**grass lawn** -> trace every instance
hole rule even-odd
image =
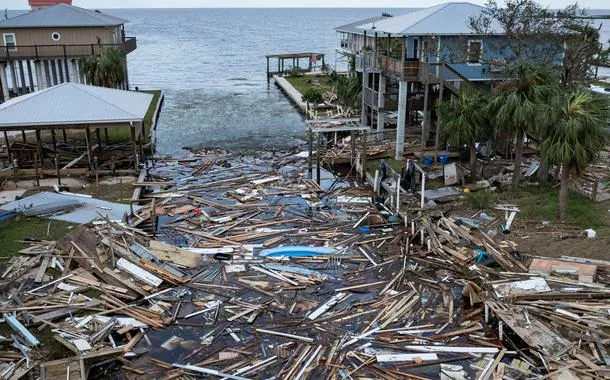
[[[304,75],[300,76],[287,76],[284,78],[302,94],[310,89],[314,89],[319,91],[323,94],[332,90],[333,86],[330,82],[329,76],[325,75]]]
[[[150,130],[153,122],[153,118],[157,103],[161,94],[161,90],[147,90],[141,92],[149,93],[153,95],[153,97],[150,104],[144,119],[144,123],[145,133],[148,138],[150,135]],[[124,142],[130,142],[130,128],[109,128],[108,132],[110,143],[114,144]]]
[[[513,203],[517,204],[520,210],[519,217],[525,220],[540,221],[557,221],[559,212],[559,189],[547,184],[540,185],[523,188],[516,191],[509,191],[503,192],[498,195],[498,201],[505,203]],[[568,219],[566,223],[584,228],[593,228],[604,227],[608,225],[607,218],[608,210],[601,205],[577,193],[570,192],[568,196],[568,202],[567,209]]]
[[[60,221],[51,220],[35,217],[28,217],[19,215],[11,219],[0,224],[0,258],[13,256],[27,246],[21,241],[27,238],[46,240],[57,240],[63,238],[74,224]],[[47,228],[50,233],[47,235]]]

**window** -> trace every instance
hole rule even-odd
[[[61,38],[61,36],[59,32],[53,32],[51,35],[52,40],[55,41],[59,41]]]
[[[481,63],[482,53],[482,41],[480,40],[470,40],[468,42],[467,64],[479,64]]]
[[[3,36],[4,44],[8,49],[10,51],[16,51],[17,49],[16,42],[16,38],[14,33],[4,33]]]

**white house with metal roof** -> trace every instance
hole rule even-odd
[[[97,55],[105,48],[119,48],[127,54],[136,49],[136,37],[125,37],[124,25],[128,20],[108,15],[96,10],[89,10],[62,3],[32,11],[0,21],[0,78],[3,100],[65,82],[85,83],[85,78],[80,74],[79,59],[86,56]],[[126,79],[127,77],[127,62],[125,60],[124,69]],[[121,87],[128,88],[127,78]]]

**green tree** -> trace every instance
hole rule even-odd
[[[101,54],[97,55],[93,55],[85,57],[80,60],[80,70],[90,84],[112,88],[124,81],[124,70],[125,54],[121,49],[115,48],[108,48],[102,50]]]
[[[558,94],[555,102],[556,122],[555,126],[541,145],[542,159],[549,165],[556,164],[561,166],[561,174],[559,200],[559,216],[562,221],[566,220],[567,201],[568,189],[571,174],[581,175],[589,164],[593,163],[599,152],[605,147],[607,136],[607,124],[610,118],[608,100],[604,97],[596,95],[587,90],[580,89],[574,92]]]
[[[586,82],[594,76],[593,67],[607,61],[610,50],[601,48],[599,31],[591,26],[587,10],[579,7],[576,3],[569,5],[563,9],[552,10],[539,4],[534,0],[507,0],[503,2],[488,0],[485,9],[480,15],[469,20],[469,26],[477,34],[483,35],[492,32],[502,32],[505,37],[501,39],[485,40],[486,44],[493,45],[494,50],[507,50],[512,53],[512,57],[507,57],[506,64],[511,65],[524,61],[553,67],[560,75],[561,84],[566,88],[574,89]]]
[[[491,135],[492,126],[486,112],[487,98],[479,92],[469,92],[462,90],[459,97],[452,97],[451,100],[441,102],[439,105],[439,110],[442,122],[440,127],[440,131],[444,139],[450,144],[454,146],[468,145],[470,152],[470,167],[472,175],[476,177],[476,150],[475,143],[487,138]]]
[[[549,118],[551,114],[549,102],[557,91],[556,80],[551,69],[547,66],[534,66],[526,63],[522,63],[506,72],[506,77],[510,79],[504,81],[496,87],[496,93],[488,104],[487,110],[488,114],[493,115],[492,119],[494,126],[497,130],[506,132],[516,138],[513,180],[512,184],[513,188],[518,188],[521,176],[521,167],[525,133],[536,131],[540,125],[548,125],[552,122]]]

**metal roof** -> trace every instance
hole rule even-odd
[[[391,17],[385,17],[382,19],[373,21],[365,20],[350,25],[355,32],[361,34],[365,31],[371,35],[375,33],[381,34],[404,35],[468,35],[475,34],[468,24],[470,18],[479,16],[485,8],[475,4],[464,2],[450,2],[423,9],[402,15]],[[500,24],[493,20],[489,30],[489,34],[503,34]]]
[[[89,10],[78,7],[65,4],[58,4],[53,6],[30,12],[4,20],[0,21],[0,29],[11,28],[32,28],[55,27],[103,27],[121,25],[129,22],[127,20],[112,16],[106,15],[98,11]]]
[[[130,206],[125,204],[115,203],[93,198],[86,198],[73,195],[67,195],[58,193],[46,192],[43,192],[0,206],[0,210],[19,212],[25,212],[36,209],[58,210],[65,209],[63,212],[59,211],[47,217],[50,219],[81,224],[90,222],[100,218],[100,214],[107,215],[110,220],[116,221],[120,221],[125,213],[130,213]],[[133,205],[134,210],[139,210],[141,206]]]
[[[99,124],[121,124],[133,122],[137,123],[142,122],[151,103],[153,95],[147,93],[114,89],[74,83],[65,83],[12,99],[0,105],[0,130],[16,127],[56,126],[67,126]]]
[[[375,16],[377,17],[372,17],[347,24],[337,27],[334,29],[340,32],[353,33],[361,33],[362,31],[359,27],[364,24],[368,24],[370,23],[377,22],[387,17],[379,16]]]

